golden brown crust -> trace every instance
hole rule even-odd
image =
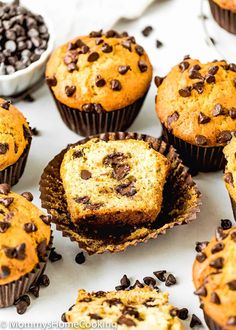
[[[18,160],[23,153],[28,143],[27,135],[30,135],[29,126],[26,120],[21,112],[15,107],[3,99],[0,99],[0,171],[13,164]]]
[[[86,111],[86,105],[91,104],[101,105],[104,111],[108,111],[117,110],[132,104],[144,95],[148,89],[152,78],[152,67],[146,52],[141,48],[137,50],[138,45],[128,40],[128,37],[115,37],[109,38],[103,35],[99,38],[84,36],[72,40],[72,41],[61,46],[54,51],[47,64],[46,73],[46,77],[52,79],[49,83],[56,98],[61,102],[69,107]],[[89,51],[84,54],[80,54],[75,56],[76,69],[71,72],[68,71],[68,65],[70,70],[70,65],[64,64],[70,62],[70,54],[80,53],[84,46],[68,51],[68,45],[73,45],[80,40],[79,45],[84,44],[89,47]],[[127,72],[122,74],[118,71],[120,66],[128,66]],[[73,86],[74,91],[69,89],[72,95],[68,97],[68,87]],[[143,62],[147,67],[143,69],[138,65],[141,60],[141,67]],[[103,50],[107,43],[109,52]],[[125,43],[131,50],[124,47],[121,43]],[[101,44],[96,44],[98,40],[103,40]],[[117,79],[118,83],[112,82]],[[111,52],[108,47],[112,47]],[[99,56],[98,60],[95,56]],[[111,85],[113,83],[113,90]]]
[[[228,10],[232,10],[230,11],[236,12],[236,0],[213,0],[214,2],[222,8]]]
[[[19,279],[22,276],[32,271],[39,261],[39,256],[44,254],[44,243],[48,246],[50,239],[50,226],[45,224],[41,217],[44,216],[40,210],[25,198],[13,192],[6,194],[0,194],[0,286]]]
[[[193,266],[193,280],[197,291],[195,292],[199,295],[204,307],[204,312],[225,330],[236,330],[236,274],[235,270],[236,260],[236,227],[227,231],[218,228],[217,231],[216,237],[201,252],[199,252]]]
[[[230,138],[230,131],[236,131],[236,66],[232,64],[228,65],[225,61],[217,62],[210,62],[206,64],[202,64],[198,60],[186,59],[180,64],[175,66],[168,74],[159,87],[156,103],[156,111],[162,123],[177,137],[191,144],[209,147],[222,146],[226,144]]]
[[[235,158],[236,152],[236,139],[234,136],[230,142],[224,149],[224,154],[227,162],[225,170],[224,178],[226,187],[230,195],[235,202],[236,202],[236,156]]]

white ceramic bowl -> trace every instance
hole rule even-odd
[[[15,73],[8,75],[0,75],[0,96],[14,96],[28,89],[36,83],[44,75],[46,63],[49,56],[53,49],[54,41],[53,29],[51,21],[43,14],[43,17],[49,33],[49,39],[47,49],[44,51],[39,59],[26,68],[15,72]]]

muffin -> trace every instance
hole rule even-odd
[[[226,30],[231,33],[236,34],[236,1],[234,0],[209,0],[210,8],[213,16],[215,20],[220,26]]]
[[[37,280],[44,270],[49,251],[51,231],[48,217],[43,214],[39,209],[30,202],[29,194],[25,192],[22,196],[10,191],[10,187],[6,184],[1,184],[0,187],[0,307],[6,307],[14,304],[17,299],[29,291],[30,287],[37,282]]]
[[[186,224],[195,219],[199,209],[201,195],[196,185],[178,157],[173,147],[168,145],[160,139],[137,133],[115,132],[89,137],[67,147],[52,159],[44,170],[40,182],[40,188],[42,205],[52,216],[51,220],[56,224],[56,229],[62,232],[63,237],[68,237],[91,255],[107,252],[116,253],[128,248],[155,238],[177,225]]]
[[[167,158],[156,151],[147,143],[143,141],[137,141],[132,139],[113,141],[103,141],[97,138],[88,141],[87,143],[70,148],[66,153],[61,164],[61,176],[67,202],[72,221],[76,224],[83,222],[93,223],[96,225],[102,225],[106,224],[115,225],[132,225],[146,223],[155,221],[161,209],[163,197],[163,189],[168,172],[169,166]]]
[[[236,190],[235,186],[236,178],[236,157],[235,159],[236,151],[236,138],[234,137],[233,137],[229,144],[224,148],[224,153],[226,160],[226,166],[224,176],[225,184],[228,191],[231,202],[235,220],[236,220]]]
[[[156,100],[156,111],[163,127],[163,134],[164,140],[171,144],[176,148],[184,162],[188,166],[192,169],[203,171],[214,171],[222,169],[224,166],[223,148],[231,138],[231,132],[236,130],[236,65],[232,63],[228,64],[224,61],[215,61],[203,64],[186,56],[182,62],[171,69],[165,78],[156,77],[155,81],[158,88],[158,92]]]
[[[30,147],[31,141],[31,131],[27,122],[22,113],[8,101],[0,98],[0,183],[7,183],[11,185],[15,185],[18,182],[24,171]]]
[[[149,287],[145,286],[144,288],[136,288],[130,291],[104,292],[101,291],[97,292],[89,293],[84,290],[79,290],[78,297],[75,305],[73,305],[71,309],[63,315],[63,320],[73,324],[78,324],[78,329],[82,329],[85,323],[88,330],[105,324],[111,329],[123,330],[133,328],[140,330],[148,329],[149,330],[155,329],[164,330],[180,330],[184,329],[180,321],[176,315],[176,309],[168,303],[168,293],[159,293]]]
[[[141,46],[137,44],[134,37],[129,37],[127,33],[121,34],[115,31],[111,30],[105,33],[102,30],[97,32],[93,31],[89,35],[76,38],[56,49],[51,56],[47,64],[46,73],[46,79],[56,103],[57,107],[64,122],[70,129],[79,134],[85,136],[104,132],[125,130],[132,124],[138,113],[143,103],[151,81],[152,75],[152,67],[145,51]]]
[[[220,226],[216,232],[215,236],[210,243],[204,241],[202,244],[198,244],[198,253],[193,266],[193,279],[196,289],[195,294],[199,296],[204,313],[205,319],[208,326],[211,330],[236,330],[236,273],[235,269],[236,261],[236,228],[232,228],[229,230],[223,230]]]

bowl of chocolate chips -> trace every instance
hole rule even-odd
[[[41,15],[33,13],[28,9],[24,7],[20,4],[19,0],[8,3],[0,2],[0,96],[18,96],[23,92],[28,90],[38,82],[43,76],[46,62],[53,48],[52,28],[50,21]]]

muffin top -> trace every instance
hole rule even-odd
[[[236,0],[212,0],[222,8],[228,10],[236,11]]]
[[[13,164],[19,159],[26,147],[29,141],[31,134],[28,123],[21,112],[7,101],[0,99],[0,171]]]
[[[229,230],[223,230],[220,226],[216,231],[215,239],[214,237],[210,243],[206,242],[198,243],[198,253],[193,268],[193,278],[196,289],[195,293],[199,296],[203,305],[204,312],[225,330],[231,330],[236,329],[236,265],[236,228],[232,228]]]
[[[224,148],[224,154],[227,161],[224,176],[226,186],[230,194],[230,195],[234,200],[236,203],[236,184],[235,186],[236,180],[236,138],[234,137],[233,137],[229,144]]]
[[[9,186],[3,183],[0,187],[0,285],[6,284],[19,279],[22,276],[33,270],[33,269],[45,255],[47,247],[49,243],[51,234],[48,217],[43,214],[40,210],[24,197],[13,192],[10,192]],[[23,195],[27,197],[27,193]]]
[[[97,112],[117,110],[133,103],[144,96],[149,86],[152,76],[152,67],[146,53],[142,47],[137,44],[134,37],[129,37],[126,33],[120,34],[112,30],[105,33],[92,31],[88,36],[78,37],[56,49],[51,56],[47,64],[46,73],[46,79],[57,100],[70,107],[89,112],[93,111]]]
[[[190,59],[188,55],[182,62],[174,67],[167,75],[164,79],[156,76],[155,81],[158,88],[158,94],[156,100],[156,111],[162,123],[168,129],[177,137],[185,141],[194,145],[210,147],[213,146],[224,146],[231,138],[230,132],[236,130],[236,64],[228,64],[224,61],[216,61],[203,64],[196,60]]]
[[[79,290],[78,297],[76,303],[65,315],[67,322],[84,322],[94,324],[108,324],[112,325],[114,329],[123,330],[134,328],[138,330],[152,330],[156,329],[163,330],[179,330],[183,329],[182,324],[176,316],[175,310],[172,306],[168,304],[168,293],[157,293],[156,290],[147,287],[142,288],[136,288],[129,291],[107,292],[88,293],[83,290]]]

